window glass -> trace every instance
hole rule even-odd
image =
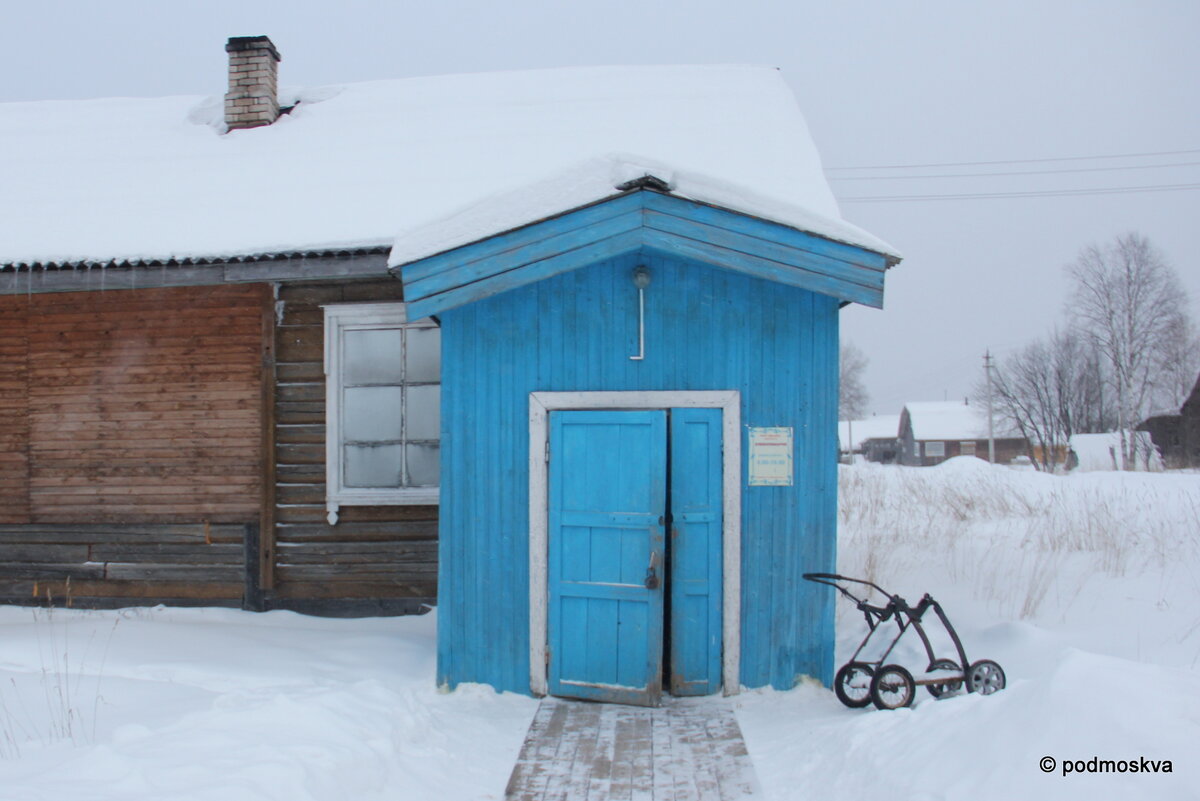
[[[402,400],[403,388],[396,386],[368,386],[364,387],[345,387],[344,392],[344,405],[342,411],[342,441],[370,442],[397,441],[403,437]]]
[[[403,328],[364,330],[349,329],[343,332],[342,380],[347,385],[380,384],[400,383],[403,379],[403,365],[401,361]]]
[[[408,328],[405,333],[407,338],[407,346],[405,352],[405,380],[409,382],[440,382],[440,328]]]
[[[407,387],[406,422],[406,440],[434,440],[438,438],[440,422],[440,385],[420,385]]]
[[[344,447],[345,459],[345,475],[344,482],[346,486],[370,488],[398,487],[401,482],[403,446],[392,444],[385,445],[348,445]]]
[[[325,307],[328,362],[326,366],[327,503],[330,523],[336,522],[339,505],[351,504],[436,503],[439,478],[440,390],[440,330],[429,320],[409,322],[402,303],[335,304]]]
[[[945,455],[944,442],[938,441],[925,442],[925,456],[930,457],[941,457]]]
[[[407,464],[409,475],[409,481],[412,486],[437,486],[439,482],[439,447],[435,444],[411,444],[406,447]]]

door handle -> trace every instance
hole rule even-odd
[[[655,590],[659,588],[659,578],[656,572],[661,558],[660,553],[656,550],[651,550],[650,559],[644,584],[646,589]]]

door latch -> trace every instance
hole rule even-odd
[[[646,589],[655,590],[659,588],[659,578],[656,571],[658,567],[660,556],[658,551],[652,550],[644,584]]]

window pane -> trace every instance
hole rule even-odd
[[[398,387],[347,387],[344,391],[343,426],[343,439],[350,441],[368,441],[399,440],[402,436],[401,424],[402,416],[402,389]]]
[[[436,385],[407,387],[407,404],[406,439],[411,440],[435,440],[439,438],[440,413],[440,386]]]
[[[343,365],[343,375],[345,384],[398,384],[402,379],[402,367],[401,360],[403,331],[397,327],[392,329],[354,330],[344,330]]]
[[[440,380],[440,328],[409,328],[406,332],[407,339],[406,358],[406,382],[436,382]]]
[[[401,462],[402,446],[398,445],[365,446],[361,445],[346,445],[344,449],[344,484],[348,487],[400,487],[402,467]]]
[[[439,447],[435,445],[407,445],[406,450],[409,481],[408,486],[417,487],[438,486],[439,480]]]

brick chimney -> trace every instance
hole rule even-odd
[[[272,124],[279,116],[277,81],[278,62],[282,59],[268,36],[230,37],[225,48],[229,55],[229,90],[225,97],[225,121],[229,130],[257,127]]]

